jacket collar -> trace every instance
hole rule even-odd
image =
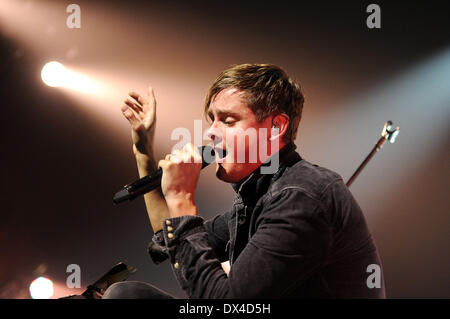
[[[269,160],[264,163],[243,180],[237,183],[233,183],[232,186],[236,193],[242,197],[245,204],[255,204],[260,197],[264,194],[272,183],[280,177],[286,168],[303,159],[301,157],[296,151],[296,146],[292,141],[283,147],[278,153],[273,155]],[[274,156],[279,156],[279,166],[275,173],[271,174],[261,174],[261,167],[270,165],[270,161]]]

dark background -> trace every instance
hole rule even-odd
[[[381,6],[381,29],[367,29],[367,1],[323,2],[282,2],[273,3],[225,1],[151,2],[127,1],[77,1],[81,8],[81,29],[68,29],[65,24],[68,1],[4,1],[0,2],[1,152],[0,298],[29,298],[28,285],[36,276],[45,274],[56,283],[56,297],[84,291],[64,288],[69,264],[80,264],[83,288],[93,282],[117,262],[124,261],[139,269],[130,279],[150,282],[180,297],[184,296],[172,275],[168,264],[154,265],[146,254],[146,247],[153,234],[142,199],[114,207],[111,196],[123,185],[137,178],[128,125],[120,113],[122,102],[130,88],[143,92],[149,83],[155,88],[158,104],[157,153],[161,158],[177,142],[170,139],[170,134],[175,127],[193,128],[193,120],[201,120],[204,95],[218,73],[232,64],[247,63],[272,63],[280,65],[304,87],[306,100],[297,143],[300,154],[307,160],[336,171],[347,180],[375,144],[386,120],[391,120],[402,129],[395,144],[386,144],[350,188],[363,209],[381,255],[388,298],[450,298],[449,174],[450,38],[448,2],[371,1]],[[106,86],[105,90],[86,93],[45,86],[40,78],[41,67],[50,60],[57,60]],[[214,179],[214,167],[202,172],[196,199],[201,215],[209,218],[231,206],[233,195],[231,187]]]

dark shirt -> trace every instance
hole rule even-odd
[[[155,234],[149,252],[156,263],[168,257],[178,282],[189,298],[385,298],[384,279],[381,271],[381,287],[369,288],[367,282],[369,275],[368,266],[375,264],[381,268],[381,262],[361,209],[339,175],[325,168],[314,165],[303,159],[295,150],[295,144],[290,143],[279,152],[280,165],[276,174],[261,174],[259,168],[242,182],[232,186],[237,193],[231,210],[205,222],[201,216],[182,216],[164,220],[163,229]],[[219,262],[230,260],[231,268],[228,277]]]

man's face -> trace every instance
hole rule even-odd
[[[229,88],[221,91],[216,95],[210,104],[208,112],[208,116],[212,122],[207,135],[213,140],[215,150],[223,149],[226,153],[226,157],[222,158],[216,157],[216,176],[223,181],[233,183],[241,181],[261,165],[268,158],[259,156],[259,147],[268,141],[270,136],[270,130],[272,126],[272,116],[268,116],[265,120],[259,122],[254,113],[247,105],[243,96],[243,92],[235,88]],[[264,130],[267,134],[261,134]]]

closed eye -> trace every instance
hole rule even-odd
[[[227,118],[224,120],[222,120],[223,123],[227,125],[231,125],[235,123],[237,121],[231,118]]]

